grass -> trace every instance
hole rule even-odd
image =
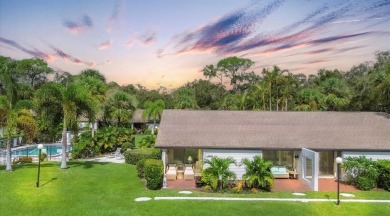
[[[6,172],[4,166],[0,166],[0,208],[1,215],[130,215],[252,215],[352,215],[387,215],[390,210],[390,204],[366,203],[342,203],[339,207],[332,202],[304,203],[298,202],[240,201],[186,201],[172,200],[140,202],[133,201],[138,197],[175,196],[211,196],[234,197],[293,197],[290,193],[284,192],[249,194],[229,194],[207,193],[196,191],[190,195],[180,195],[177,190],[163,190],[153,191],[145,189],[143,181],[137,178],[135,166],[124,164],[117,164],[75,161],[69,163],[69,169],[62,170],[59,163],[47,162],[42,163],[41,172],[40,187],[36,188],[37,164],[16,165],[13,172]],[[356,198],[367,199],[390,199],[389,192],[372,191],[370,192],[355,192]],[[335,193],[309,192],[307,198],[335,198]]]

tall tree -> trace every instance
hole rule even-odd
[[[154,129],[156,124],[156,120],[161,118],[161,115],[165,107],[165,105],[164,101],[160,99],[161,100],[153,101],[155,102],[147,101],[145,104],[146,109],[144,111],[142,115],[143,120],[150,119],[150,118],[152,119],[154,123],[153,122],[152,134],[154,134]]]
[[[80,116],[86,115],[88,116],[92,112],[94,112],[94,101],[89,91],[83,86],[76,83],[69,83],[64,86],[55,83],[51,83],[43,86],[36,92],[36,99],[39,111],[40,109],[42,114],[43,113],[47,115],[55,115],[59,112],[61,112],[61,117],[63,122],[62,137],[62,152],[63,152],[61,164],[62,170],[67,168],[66,156],[67,144],[67,132],[68,128],[77,128],[77,121]],[[53,106],[60,107],[60,109],[53,110]]]
[[[193,82],[189,83],[188,83],[184,86],[191,88],[194,92],[195,94],[195,98],[200,109],[209,109],[216,110],[220,108],[222,101],[223,98],[226,93],[224,86],[218,83],[218,84],[211,83],[209,80],[194,80]]]
[[[230,84],[233,92],[237,92],[241,89],[242,85],[249,83],[254,83],[258,81],[258,77],[252,72],[248,72],[249,68],[255,64],[251,59],[240,58],[233,56],[235,57],[230,57],[223,59],[218,62],[216,66],[208,65],[203,69],[203,73],[205,77],[210,79],[215,77],[219,79],[219,81],[222,85],[224,84],[222,81],[224,76],[230,80]]]
[[[194,91],[191,88],[185,87],[184,86],[179,88],[173,93],[174,95],[174,108],[177,109],[195,109],[199,108],[196,100]]]
[[[135,96],[129,94],[123,91],[119,90],[113,90],[108,92],[108,98],[104,106],[104,112],[105,118],[106,118],[112,121],[115,121],[118,126],[125,122],[129,122],[135,110],[138,106],[138,102]]]
[[[48,75],[53,73],[53,69],[49,67],[47,63],[43,60],[38,58],[33,58],[31,59],[24,59],[19,62],[18,66],[22,72],[23,76],[24,77],[25,77],[27,83],[34,89],[35,89],[46,82],[48,78],[47,77]]]

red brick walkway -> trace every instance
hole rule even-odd
[[[274,184],[272,191],[276,191],[297,192],[301,192],[312,191],[309,187],[303,184],[297,179],[275,179]],[[195,181],[193,180],[190,181],[186,180],[176,180],[172,181],[169,179],[167,189],[174,189],[193,190],[197,189],[195,186]],[[337,191],[337,182],[335,178],[319,178],[319,191],[327,192],[330,191]],[[352,186],[341,183],[340,186],[340,191],[344,192],[348,192],[359,191]]]

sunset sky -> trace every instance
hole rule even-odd
[[[353,65],[374,60],[374,52],[390,50],[390,0],[271,0],[267,1],[223,0],[196,0],[191,1],[175,0],[134,0],[130,1],[82,0],[0,0],[0,55],[20,59],[36,57],[44,59],[57,71],[65,71],[75,74],[87,68],[95,68],[105,75],[108,81],[114,81],[122,85],[139,83],[152,89],[162,86],[174,88],[194,79],[204,78],[201,71],[206,64],[215,64],[221,59],[231,56],[237,56],[251,59],[256,63],[252,70],[259,74],[263,68],[276,65],[293,73],[316,74],[319,68],[349,70]]]

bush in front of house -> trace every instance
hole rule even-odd
[[[13,164],[21,164],[32,163],[32,157],[28,156],[23,156],[19,157],[13,159]]]
[[[364,156],[357,157],[349,157],[345,158],[344,162],[341,167],[345,170],[346,176],[346,180],[347,184],[350,184],[361,190],[370,190],[377,186],[376,185],[378,175],[378,171],[375,162],[369,159]]]
[[[390,160],[378,160],[376,166],[378,170],[378,173],[377,186],[384,189],[388,191],[390,191]]]
[[[136,165],[137,162],[143,159],[161,159],[161,150],[159,149],[149,148],[146,148],[142,149],[136,149],[124,152],[125,162],[131,164]]]
[[[151,159],[146,159],[144,163],[144,174],[147,184],[148,185],[146,185],[148,189],[155,190],[159,189],[162,187],[163,179],[163,163],[161,160]]]
[[[136,164],[137,173],[138,177],[142,179],[143,177],[144,179],[144,166],[146,159],[143,159],[139,160]]]

